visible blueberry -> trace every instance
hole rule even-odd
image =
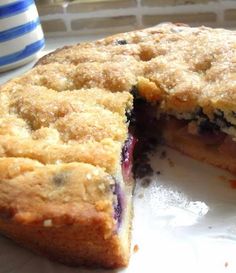
[[[54,184],[59,187],[60,186],[66,185],[65,184],[68,178],[68,173],[64,172],[61,173],[59,173],[54,176],[53,179]]]
[[[136,87],[135,85],[131,87],[131,88],[130,92],[133,96],[135,100],[138,96],[138,90],[137,85]]]
[[[201,134],[208,133],[212,133],[216,130],[219,130],[219,126],[216,124],[209,121],[209,119],[204,119],[200,121],[199,128],[199,133]]]
[[[198,109],[197,107],[196,114],[197,115],[201,115],[202,113],[202,108],[200,106]]]
[[[234,126],[231,123],[226,120],[224,116],[224,112],[218,109],[216,111],[215,109],[214,116],[214,121],[218,126],[222,128]]]
[[[124,39],[120,40],[117,40],[116,43],[120,45],[126,45],[127,43],[128,42]]]
[[[202,108],[200,106],[196,111],[196,116],[206,118],[208,118],[206,114],[204,113]]]
[[[123,200],[121,190],[120,183],[119,185],[116,181],[113,187],[113,193],[117,198],[116,202],[114,204],[114,217],[116,221],[117,219],[118,227],[119,227],[121,223],[122,219],[123,205]]]
[[[128,155],[128,139],[127,139],[124,144],[122,151],[122,158],[121,160],[123,163]]]
[[[124,161],[129,159],[130,157],[130,147],[132,146],[133,142],[133,137],[130,135],[129,135],[124,144],[122,151],[122,162],[124,162]]]

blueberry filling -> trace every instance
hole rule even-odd
[[[145,176],[150,175],[153,171],[150,164],[148,156],[149,153],[154,151],[157,146],[157,144],[161,141],[160,136],[160,125],[157,120],[156,105],[152,105],[148,103],[140,97],[137,85],[133,85],[130,91],[134,98],[134,104],[133,109],[129,117],[129,132],[137,139],[135,142],[135,148],[132,152],[132,170],[135,178],[141,178]]]
[[[225,119],[224,114],[221,110],[216,110],[214,114],[214,121],[219,127],[224,128],[228,128],[234,125],[232,125],[232,124]]]
[[[213,133],[218,130],[219,130],[219,126],[216,124],[209,121],[209,119],[205,119],[201,120],[198,126],[198,130],[199,134]]]
[[[207,118],[207,117],[206,113],[205,115],[202,108],[200,107],[198,108],[197,109],[195,113],[196,118]]]
[[[123,208],[123,204],[124,204],[123,198],[120,185],[116,182],[113,187],[113,193],[116,199],[113,206],[114,206],[114,218],[117,222],[118,228],[119,228],[122,221]]]
[[[122,169],[124,180],[125,182],[129,182],[132,176],[133,157],[134,148],[137,141],[137,140],[130,132],[128,136],[128,137],[123,147],[122,152],[122,157],[121,161],[122,165]]]
[[[198,128],[198,133],[201,134],[206,134],[218,132],[218,131],[230,128],[230,127],[235,128],[235,125],[234,125],[228,121],[225,117],[224,112],[219,109],[216,109],[213,114],[213,118],[211,119],[204,113],[202,108],[199,107],[193,115],[193,118],[187,120],[191,121],[193,120],[197,122]],[[234,115],[233,113],[232,111],[232,115]]]
[[[56,186],[58,187],[63,186],[65,185],[67,180],[68,180],[68,175],[70,175],[66,172],[64,172],[56,174],[53,178],[53,181],[55,185]]]
[[[141,100],[139,96],[137,87],[135,85],[130,89],[130,93],[133,95],[134,101],[134,106],[132,110],[130,111],[126,111],[126,115],[127,121],[129,124],[129,131],[132,131],[135,126],[136,128],[136,115],[137,113],[136,108],[137,100]]]
[[[127,162],[131,159],[132,155],[132,154],[136,140],[132,134],[129,134],[127,140],[126,140],[122,150],[122,163]]]
[[[123,39],[122,40],[118,40],[115,42],[119,45],[126,45],[127,43],[127,41]]]

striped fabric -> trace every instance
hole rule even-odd
[[[0,0],[0,71],[25,63],[33,57],[44,45],[44,41],[43,34],[40,23],[37,10],[35,5],[34,0]]]

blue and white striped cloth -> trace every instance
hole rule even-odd
[[[6,70],[20,65],[25,63],[32,59],[35,55],[44,45],[44,41],[43,34],[40,23],[37,10],[35,5],[34,0],[0,0],[0,71]]]

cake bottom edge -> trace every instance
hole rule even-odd
[[[113,233],[108,238],[103,236],[104,235],[105,221],[95,219],[86,223],[78,225],[75,224],[63,226],[44,227],[44,226],[17,224],[6,219],[0,219],[0,233],[4,236],[11,239],[19,245],[28,249],[35,253],[57,262],[71,266],[104,267],[102,268],[113,269],[123,267],[128,265],[130,256],[131,234],[133,213],[132,196],[132,186],[128,185],[127,188],[127,196],[125,213],[124,218],[124,226],[120,227],[118,231]]]

